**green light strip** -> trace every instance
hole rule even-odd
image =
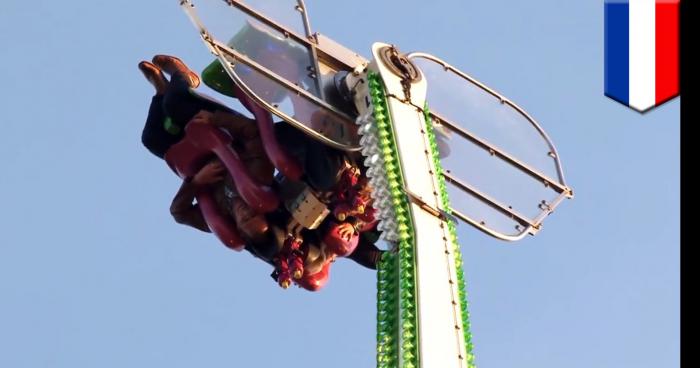
[[[399,311],[398,296],[396,285],[398,285],[398,259],[397,255],[391,252],[385,252],[382,257],[378,266],[377,277],[377,368],[394,368],[398,366],[398,315]]]
[[[383,160],[387,184],[396,216],[395,220],[398,237],[398,280],[394,280],[399,284],[400,330],[401,344],[400,349],[402,368],[419,368],[417,309],[415,275],[415,264],[414,233],[410,216],[408,200],[402,190],[404,186],[399,159],[385,96],[383,83],[380,76],[374,73],[369,73],[368,78],[370,95],[374,109],[373,114],[377,131],[378,143]],[[398,355],[387,359],[398,363]]]
[[[460,248],[457,239],[456,224],[451,220],[447,220],[455,260],[455,265],[457,273],[459,296],[459,300],[461,307],[461,314],[464,338],[467,357],[467,363],[469,368],[476,368],[475,359],[469,317],[466,286],[463,269],[463,261]],[[433,128],[432,120],[430,116],[429,108],[426,102],[424,109],[424,115],[426,123],[428,127],[427,132],[432,152],[432,157],[434,166],[440,189],[440,199],[442,207],[444,211],[451,214],[451,208],[446,184],[443,175],[443,171],[439,156],[439,151]]]

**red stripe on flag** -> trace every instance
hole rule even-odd
[[[675,97],[679,92],[679,6],[680,0],[663,0],[656,3],[656,84],[655,99],[657,105],[664,102],[669,99]]]

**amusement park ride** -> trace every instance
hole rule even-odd
[[[260,213],[284,210],[287,215],[286,254],[298,254],[305,232],[330,228],[318,237],[333,256],[314,266],[296,264],[298,258],[290,257],[275,265],[277,281],[285,288],[294,283],[313,292],[325,284],[334,257],[348,255],[357,245],[357,235],[370,229],[380,233],[389,248],[378,263],[377,338],[377,367],[420,367],[425,368],[474,367],[474,362],[460,249],[455,232],[459,220],[501,240],[516,241],[540,231],[544,219],[565,199],[574,195],[565,182],[558,152],[542,128],[519,106],[437,57],[421,52],[402,54],[394,45],[374,43],[369,60],[311,29],[303,0],[183,0],[179,1],[218,63],[201,76],[205,84],[239,100],[255,117],[266,152],[277,171],[276,188],[257,185],[229,145],[230,137],[215,127],[189,124],[184,141],[169,152],[165,159],[180,176],[187,177],[202,167],[202,155],[216,153],[230,173],[242,198]],[[365,165],[351,171],[345,191],[331,196],[320,192],[309,181],[303,165],[290,156],[276,138],[274,115],[313,139]],[[226,246],[240,251],[245,245],[234,226],[216,215],[212,197],[203,192],[196,197],[210,228]],[[321,225],[341,222],[353,218],[356,234],[347,242],[334,235],[335,227]]]

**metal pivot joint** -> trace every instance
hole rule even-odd
[[[404,94],[405,101],[410,103],[411,97],[411,85],[415,83],[420,82],[422,78],[419,69],[405,55],[401,54],[397,48],[393,45],[384,47],[379,50],[379,57],[384,65],[394,74],[401,78],[401,83]]]

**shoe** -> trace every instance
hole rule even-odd
[[[189,84],[191,88],[197,88],[200,84],[200,79],[198,75],[186,66],[186,64],[181,60],[179,58],[167,55],[157,55],[153,57],[152,62],[159,67],[164,71],[172,76],[175,73],[180,73],[188,78]]]
[[[167,88],[169,83],[165,76],[160,68],[153,64],[147,61],[141,61],[138,65],[138,67],[145,77],[154,87],[156,91],[156,94],[160,95],[164,94]]]

